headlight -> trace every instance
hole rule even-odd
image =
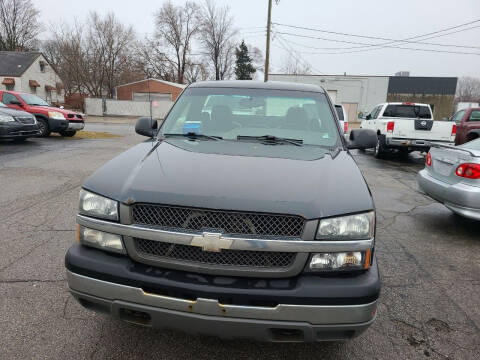
[[[119,235],[96,230],[77,225],[77,238],[79,242],[85,245],[105,250],[121,253],[125,253],[122,241],[122,237]]]
[[[0,123],[12,122],[15,121],[13,117],[8,115],[0,115]]]
[[[360,251],[352,252],[342,252],[322,253],[312,254],[307,271],[342,271],[365,270],[370,267],[371,250],[361,252]]]
[[[79,213],[85,215],[112,220],[118,220],[118,202],[82,189],[80,192]]]
[[[370,212],[333,218],[322,219],[320,222],[317,233],[317,239],[326,240],[355,240],[370,239],[374,237],[375,221],[375,215],[373,211]]]
[[[50,118],[60,120],[64,120],[65,118],[65,117],[62,113],[54,111],[50,112],[48,112],[49,119]]]

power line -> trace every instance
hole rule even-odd
[[[408,50],[419,51],[431,52],[442,53],[459,54],[472,55],[480,55],[480,53],[465,52],[457,51],[440,50],[432,49],[425,49],[408,47],[392,46],[385,45],[381,44],[371,44],[341,40],[324,38],[298,34],[281,32],[276,31],[277,34],[313,39],[335,42],[354,44],[361,45],[367,45],[371,47],[367,49],[363,49],[348,51],[333,52],[317,53],[318,54],[342,54],[360,52],[368,51],[373,50],[378,50],[384,48],[391,48]],[[349,48],[345,48],[343,49],[349,50]]]
[[[324,73],[315,68],[307,61],[293,48],[289,45],[287,40],[280,36],[278,36],[278,39],[281,46],[284,50],[298,62],[303,64],[305,66],[321,74],[325,74]]]
[[[440,33],[459,28],[464,26],[469,25],[480,22],[480,19],[476,20],[440,30],[411,37],[403,39],[394,39],[382,37],[375,36],[371,36],[347,33],[319,29],[272,22],[272,24],[292,28],[306,30],[345,36],[362,38],[369,39],[389,41],[391,43],[379,44],[365,44],[371,46],[388,45],[392,43],[402,42],[411,43],[415,43],[427,45],[438,46],[453,47],[470,48],[474,48],[478,49],[480,47],[476,46],[449,44],[431,43],[420,41],[411,41],[414,39],[422,38],[428,36]],[[436,37],[439,37],[463,31],[469,30],[480,26],[475,26],[466,29],[462,29],[457,31],[428,38],[429,39]]]

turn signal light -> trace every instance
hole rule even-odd
[[[466,163],[459,165],[456,170],[456,174],[457,176],[471,179],[480,179],[480,164]]]
[[[432,164],[432,160],[430,152],[429,152],[426,157],[426,164],[427,166],[431,166]]]
[[[393,133],[395,125],[395,122],[393,121],[389,121],[387,124],[387,132],[389,133]]]
[[[452,129],[451,136],[452,136],[456,135],[457,129],[457,128],[456,124],[453,124]]]

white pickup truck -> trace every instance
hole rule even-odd
[[[428,104],[405,102],[391,102],[377,105],[371,112],[361,123],[361,128],[376,130],[378,137],[378,143],[375,149],[375,155],[378,159],[391,149],[395,149],[406,155],[413,151],[429,151],[429,143],[438,142],[450,144],[454,144],[456,133],[456,124],[452,121],[434,121],[431,108]]]

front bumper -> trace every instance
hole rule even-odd
[[[59,119],[49,118],[48,121],[48,123],[50,131],[55,132],[65,131],[68,130],[69,125],[69,121],[66,119]]]
[[[16,122],[11,122],[7,123],[0,124],[0,138],[10,139],[21,138],[34,137],[39,135],[39,130],[37,124],[23,124]]]
[[[424,169],[419,172],[418,179],[418,183],[421,190],[436,200],[444,204],[448,208],[454,212],[465,217],[477,220],[480,220],[480,187],[477,187],[462,183],[457,183],[452,185],[434,178],[429,174],[427,170]]]
[[[75,122],[69,121],[68,130],[78,131],[84,129],[85,125],[84,122]]]
[[[376,304],[380,289],[380,281],[375,259],[369,271],[356,275],[335,277],[331,276],[302,275],[293,278],[277,279],[262,279],[195,274],[172,270],[165,270],[134,262],[128,257],[111,254],[76,244],[66,254],[67,280],[71,292],[83,305],[130,322],[153,327],[179,329],[187,332],[214,335],[226,338],[244,337],[267,341],[311,341],[349,339],[358,335],[374,322],[376,312]]]

